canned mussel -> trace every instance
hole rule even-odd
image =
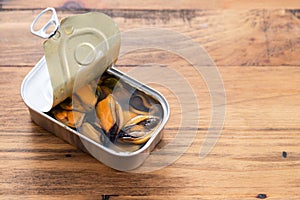
[[[142,145],[146,143],[159,126],[162,120],[162,108],[159,102],[149,95],[135,88],[113,75],[106,72],[100,78],[81,88],[74,92],[74,94],[52,109],[49,114],[59,121],[68,126],[79,131],[96,142],[112,149],[127,151],[137,151]]]
[[[31,26],[32,33],[45,39],[43,46],[45,55],[28,74],[23,81],[21,88],[21,96],[28,107],[33,121],[68,142],[87,152],[103,163],[115,169],[122,170],[131,170],[141,165],[162,137],[161,132],[169,117],[170,112],[167,101],[160,93],[128,76],[114,67],[119,55],[121,40],[119,29],[113,20],[105,14],[97,12],[86,13],[65,18],[59,22],[54,8],[47,8],[36,17]],[[41,16],[48,12],[52,11],[52,18],[39,30],[35,30],[35,25]],[[50,31],[47,29],[54,26],[54,30]]]

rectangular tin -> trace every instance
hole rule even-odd
[[[26,98],[35,94],[35,89],[34,85],[41,84],[46,81],[43,74],[47,73],[47,65],[44,57],[43,57],[28,74],[24,79],[21,86],[21,94],[22,98],[29,110],[31,117],[34,122],[63,140],[90,154],[98,160],[108,166],[121,171],[126,171],[134,169],[141,165],[149,155],[150,153],[161,139],[162,137],[162,130],[168,119],[170,114],[169,106],[165,98],[160,93],[128,76],[122,72],[112,67],[108,69],[109,73],[119,78],[133,87],[138,89],[145,93],[150,95],[154,98],[161,104],[163,113],[161,124],[159,126],[148,141],[139,150],[132,152],[118,152],[103,146],[82,134],[72,129],[46,114],[34,109]]]

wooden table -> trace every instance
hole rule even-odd
[[[233,0],[199,1],[193,0],[181,1],[177,0],[164,4],[157,0],[141,1],[110,1],[106,0],[74,1],[54,0],[50,2],[38,1],[0,0],[0,108],[1,112],[0,131],[0,199],[183,199],[295,199],[300,199],[300,107],[300,13],[298,0],[276,1],[241,1]],[[200,121],[194,141],[182,157],[168,167],[148,173],[132,173],[116,171],[102,164],[92,157],[59,139],[32,122],[27,109],[20,96],[20,87],[22,80],[43,54],[42,40],[30,34],[29,29],[31,21],[44,7],[55,7],[60,18],[92,10],[103,12],[111,16],[123,31],[144,27],[154,27],[171,29],[190,37],[204,47],[215,62],[223,79],[227,102],[225,124],[217,143],[209,154],[201,160],[198,155],[201,146],[206,137],[212,111],[210,96],[204,81],[191,75],[190,68],[183,63],[176,65],[179,60],[177,56],[170,54],[163,56],[160,51],[137,51],[120,59],[118,69],[125,71],[138,65],[145,66],[150,62],[156,62],[179,71],[193,86],[198,97]],[[180,112],[178,104],[169,91],[162,89],[170,104],[172,113],[164,132],[165,136],[160,146],[168,143],[179,128]],[[190,127],[181,127],[188,132]]]

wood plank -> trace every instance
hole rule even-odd
[[[153,27],[170,29],[189,37],[196,42],[204,47],[218,66],[237,66],[241,65],[246,66],[298,65],[300,60],[294,59],[299,55],[300,37],[299,29],[300,23],[297,10],[258,10],[234,11],[230,10],[220,11],[172,11],[168,12],[156,10],[144,11],[134,10],[130,11],[118,10],[103,10],[106,14],[112,16],[122,31],[128,31],[136,28]],[[43,54],[42,45],[43,40],[32,35],[29,31],[30,23],[39,11],[9,11],[0,13],[0,17],[1,21],[0,28],[2,35],[0,39],[0,53],[1,65],[26,65],[33,66]],[[61,18],[77,13],[71,12],[57,12]],[[156,63],[161,62],[162,56],[158,56],[156,51],[153,51],[153,57],[157,58]],[[130,60],[131,64],[136,64],[134,60]]]
[[[188,0],[182,1],[178,0],[174,0],[171,2],[166,3],[158,0],[152,0],[140,1],[142,0],[128,1],[117,0],[111,1],[107,0],[97,1],[98,0],[82,1],[78,0],[74,1],[58,0],[51,1],[51,5],[47,2],[43,2],[35,0],[28,2],[29,1],[13,0],[5,0],[1,2],[2,4],[2,9],[43,9],[50,6],[55,8],[67,10],[90,9],[151,9],[149,10],[156,9],[160,10],[173,9],[284,9],[294,9],[299,8],[299,2],[296,0],[288,0],[284,1],[270,0],[266,1],[268,2],[256,0],[251,1],[243,0],[216,0],[212,1],[200,0]]]
[[[298,9],[299,7],[299,5],[297,1],[275,1],[277,0],[265,1],[255,0],[251,1],[243,0],[242,1],[236,0],[224,0],[220,1],[221,7],[223,9],[267,9]]]
[[[145,49],[124,55],[119,59],[117,68],[129,74],[134,70],[142,70],[150,73],[155,67],[174,70],[191,85],[198,99],[199,125],[188,127],[181,125],[182,115],[177,97],[181,94],[187,94],[183,89],[176,93],[165,85],[150,84],[165,95],[171,107],[171,117],[164,131],[164,137],[155,150],[155,152],[173,140],[180,127],[187,136],[197,134],[188,150],[175,162],[166,168],[148,173],[128,173],[116,171],[100,163],[95,159],[63,141],[31,122],[29,114],[20,96],[20,86],[24,77],[41,56],[41,40],[30,35],[28,28],[34,16],[38,13],[39,6],[44,6],[45,2],[1,1],[0,24],[0,111],[0,199],[171,199],[244,199],[248,200],[257,199],[257,194],[266,194],[268,199],[298,199],[300,195],[299,187],[300,179],[299,127],[300,117],[300,71],[298,58],[299,52],[299,10],[270,10],[270,8],[296,8],[292,0],[281,2],[271,0],[267,3],[260,1],[245,1],[223,0],[220,8],[231,8],[227,10],[175,10],[178,2],[157,6],[155,0],[151,0],[152,5],[144,3],[138,4],[134,1],[127,3],[102,1],[96,3],[94,9],[100,9],[113,17],[123,31],[141,27],[150,27],[169,28],[189,36],[204,47],[216,62],[226,90],[226,119],[222,133],[210,154],[204,158],[199,159],[199,152],[206,138],[212,110],[210,93],[203,78],[187,61],[172,53],[160,50]],[[93,6],[89,0],[79,11],[74,11],[72,2],[63,9],[72,11],[60,11],[59,16],[65,16],[85,12],[85,6]],[[202,7],[197,1],[187,0],[186,9]],[[61,7],[66,1],[56,0],[52,4]],[[173,88],[180,88],[183,84],[177,81]],[[252,6],[269,9],[248,10]],[[105,10],[112,6],[119,6],[117,10]],[[204,6],[210,6],[218,0]],[[167,11],[159,9],[172,9]]]
[[[0,102],[1,115],[0,152],[0,171],[1,175],[0,194],[5,198],[17,199],[21,196],[31,199],[55,198],[92,199],[100,199],[104,195],[115,195],[111,199],[192,199],[196,196],[204,199],[254,199],[258,193],[265,193],[274,199],[295,199],[299,194],[298,186],[299,160],[299,123],[300,119],[299,110],[299,68],[290,66],[276,67],[227,67],[220,68],[220,72],[223,77],[227,95],[227,111],[225,128],[214,149],[205,159],[198,159],[198,153],[206,134],[205,126],[199,130],[197,136],[188,151],[178,160],[170,166],[161,170],[146,174],[126,173],[115,171],[103,165],[91,157],[79,151],[43,130],[30,122],[29,115],[19,95],[19,86],[29,67],[0,67]],[[171,119],[165,131],[166,135],[160,146],[165,144],[176,132],[176,125]],[[181,67],[176,68],[190,80],[198,82],[189,69]],[[210,103],[201,95],[201,102],[206,106]],[[130,70],[129,66],[119,66],[119,69],[126,71]],[[200,86],[198,94],[205,94],[205,88]],[[200,111],[207,117],[206,108]],[[287,158],[282,157],[283,151],[287,152]],[[171,107],[175,102],[169,99]]]
[[[213,197],[220,198],[239,199],[243,198],[252,199],[259,193],[265,193],[270,197],[277,199],[284,198],[291,199],[300,194],[297,185],[298,180],[294,175],[299,173],[299,155],[298,151],[299,141],[299,133],[291,131],[284,132],[271,130],[262,132],[251,131],[247,132],[243,131],[238,132],[225,131],[211,154],[203,160],[196,157],[202,140],[195,140],[188,152],[175,163],[162,170],[146,174],[126,173],[118,172],[102,165],[92,158],[82,153],[75,153],[70,150],[71,157],[66,157],[64,153],[54,154],[50,151],[46,153],[39,151],[29,153],[9,152],[1,151],[0,155],[1,161],[1,173],[2,181],[0,187],[0,193],[5,196],[15,195],[15,197],[33,195],[33,199],[49,195],[63,198],[67,195],[74,195],[76,199],[84,198],[98,199],[104,194],[111,194],[118,195],[122,199],[131,199],[145,198],[150,199],[163,198],[178,199],[186,197],[192,198],[196,196],[208,199]],[[282,150],[289,152],[287,158],[282,157]],[[48,149],[47,143],[42,142],[44,148]],[[27,141],[22,136],[18,140]],[[37,143],[31,142],[32,147]],[[5,138],[1,142],[6,142]]]

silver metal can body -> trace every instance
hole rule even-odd
[[[34,122],[52,133],[58,137],[80,149],[90,154],[98,160],[108,166],[121,171],[126,171],[134,169],[141,165],[161,139],[162,137],[162,130],[168,120],[170,113],[169,105],[164,97],[160,93],[145,85],[133,79],[122,72],[114,68],[107,69],[110,73],[128,83],[133,87],[138,88],[144,92],[151,95],[151,97],[156,99],[161,105],[163,114],[162,117],[162,121],[151,137],[139,150],[132,152],[117,152],[96,142],[77,131],[65,125],[43,112],[36,110],[30,103],[34,97],[35,93],[39,92],[36,87],[36,86],[41,84],[41,82],[48,82],[49,77],[47,77],[47,66],[44,56],[28,74],[24,79],[21,88],[21,94],[22,98],[29,110],[31,117]]]

